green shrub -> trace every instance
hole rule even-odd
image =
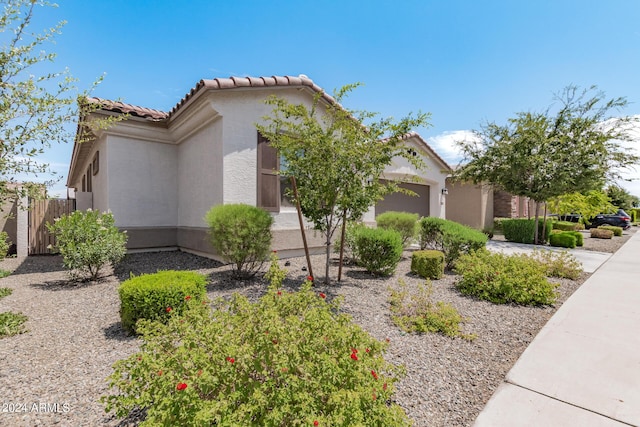
[[[451,268],[454,262],[460,255],[474,251],[479,249],[485,247],[488,238],[484,233],[458,223],[440,218],[428,217],[424,217],[419,221],[420,233],[420,245],[421,249],[429,249],[438,250],[444,253],[446,268]]]
[[[47,224],[48,230],[55,235],[56,245],[52,248],[54,253],[60,253],[63,259],[63,264],[69,271],[71,276],[75,278],[86,278],[94,280],[98,277],[101,269],[109,263],[116,264],[126,255],[126,245],[127,237],[125,233],[119,231],[115,225],[115,221],[112,213],[103,213],[90,209],[86,211],[75,211],[68,215],[64,215],[52,224]]]
[[[606,225],[602,225],[598,227],[598,229],[609,230],[613,232],[614,236],[618,236],[618,237],[622,236],[623,230],[621,227]]]
[[[523,254],[510,256],[500,253],[493,253],[483,250],[461,256],[456,263],[455,271],[462,276],[457,284],[457,288],[464,294],[501,304],[511,302],[523,305],[532,305],[553,304],[557,297],[555,290],[558,285],[549,282],[546,276],[546,268],[530,256]]]
[[[553,230],[570,231],[576,231],[581,224],[584,228],[583,224],[566,221],[553,221]]]
[[[503,232],[502,222],[505,220],[511,219],[512,218],[507,218],[495,217],[494,219],[493,226],[494,232],[502,234]]]
[[[4,232],[0,232],[0,260],[4,259],[6,256],[8,252],[11,243],[9,240],[8,235],[7,233],[3,231]]]
[[[19,334],[26,332],[24,327],[24,323],[28,320],[27,316],[20,313],[6,312],[2,312],[0,315],[0,338],[2,338]]]
[[[591,238],[608,239],[612,239],[613,235],[614,235],[614,231],[606,229],[596,228],[591,228],[590,230],[590,234]]]
[[[422,250],[413,252],[411,262],[411,272],[416,274],[424,278],[433,279],[440,279],[444,273],[444,252],[433,250]]]
[[[583,234],[579,231],[567,231],[563,233],[565,233],[573,235],[576,239],[576,246],[581,247],[584,245],[584,238]]]
[[[585,230],[585,224],[582,222],[580,222],[575,224],[575,231]]]
[[[449,304],[442,302],[432,303],[433,288],[430,282],[419,286],[417,293],[410,294],[404,281],[399,280],[399,289],[391,289],[390,306],[392,321],[405,332],[430,333],[438,332],[450,337],[460,337],[471,340],[476,336],[461,333],[460,325],[464,320],[455,308]]]
[[[235,294],[228,300],[215,301],[214,310],[192,301],[183,316],[171,316],[168,323],[140,321],[139,326],[143,341],[142,351],[116,363],[113,374],[108,378],[112,391],[101,399],[109,412],[115,411],[117,417],[126,417],[133,411],[143,410],[146,414],[145,425],[191,426],[312,426],[317,421],[320,426],[354,425],[363,426],[405,426],[411,423],[400,406],[393,401],[394,386],[403,369],[388,362],[383,357],[388,344],[374,339],[340,310],[337,298],[328,303],[325,295],[314,292],[309,281],[296,292],[290,293],[271,286],[259,301],[252,303],[244,296]]]
[[[1,269],[0,270],[0,278],[8,277],[8,276],[12,274],[12,271]]]
[[[393,230],[377,229],[364,227],[359,229],[356,234],[354,252],[360,266],[364,267],[368,271],[374,274],[381,275],[389,275],[393,274],[402,256],[403,248],[401,234]]]
[[[530,257],[544,266],[546,275],[550,277],[567,278],[574,280],[578,278],[583,271],[581,263],[573,256],[566,251],[559,252],[546,250],[534,250]]]
[[[555,247],[574,248],[576,247],[576,237],[566,232],[562,232],[560,233],[552,233],[550,236],[550,245]]]
[[[502,221],[503,232],[506,240],[514,242],[530,244],[534,243],[535,227],[535,219],[528,219],[520,218],[518,219],[509,219]],[[543,229],[544,221],[539,218],[538,241],[541,245],[547,242],[552,229],[552,220],[546,220],[546,227],[543,234]]]
[[[123,328],[132,333],[136,333],[137,323],[140,319],[166,321],[172,313],[182,313],[188,300],[193,299],[197,301],[203,300],[207,281],[205,276],[196,272],[167,270],[156,273],[137,276],[124,281],[118,289],[121,303],[120,315]]]
[[[354,251],[355,246],[355,242],[356,236],[360,229],[368,227],[361,222],[349,221],[346,225],[345,229],[344,256],[343,262],[353,264],[358,264],[358,260]],[[334,246],[334,253],[339,254],[340,250],[339,239]]]
[[[244,204],[228,204],[215,206],[210,209],[205,217],[210,229],[210,237],[212,245],[218,254],[227,262],[231,264],[233,276],[239,278],[249,278],[254,276],[262,266],[269,253],[272,239],[271,226],[274,218],[267,212],[257,207]]]
[[[386,229],[390,229],[401,233],[403,246],[405,245],[413,239],[416,233],[416,229],[418,217],[418,214],[413,213],[389,211],[376,216],[377,227]]]
[[[0,288],[0,299],[7,296],[11,295],[13,290],[10,288],[2,287],[4,288]]]

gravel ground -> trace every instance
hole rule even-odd
[[[211,279],[208,291],[210,297],[240,292],[254,299],[262,294],[266,286],[261,278],[235,283],[228,278],[228,268],[210,260],[180,252],[130,254],[119,267],[97,282],[85,284],[68,284],[59,257],[47,256],[5,260],[0,263],[1,268],[15,271],[12,275],[0,280],[0,287],[13,288],[13,294],[0,300],[0,311],[22,312],[28,316],[27,333],[0,340],[0,377],[3,385],[0,395],[0,425],[23,426],[51,426],[135,425],[135,422],[121,422],[105,412],[98,399],[107,392],[105,378],[110,374],[112,363],[139,350],[140,341],[124,334],[119,324],[117,286],[130,274],[148,273],[163,269],[195,270],[209,275]],[[424,281],[409,273],[410,253],[405,251],[405,256],[393,278],[375,278],[356,267],[345,267],[342,283],[335,285],[317,285],[317,289],[330,297],[344,296],[343,310],[377,339],[390,339],[389,361],[406,366],[407,375],[399,382],[396,400],[406,411],[416,426],[467,426],[471,424],[521,353],[563,301],[575,291],[588,276],[584,274],[577,281],[559,280],[561,297],[555,306],[533,308],[510,305],[496,305],[462,296],[454,288],[456,276],[450,274],[433,283],[434,299],[451,303],[467,320],[463,331],[479,336],[475,341],[453,339],[437,334],[417,335],[405,334],[391,323],[388,307],[388,289],[402,278],[411,289]],[[636,229],[610,241],[585,238],[585,249],[614,252]],[[286,287],[294,290],[308,273],[302,270],[304,258],[291,259]],[[323,256],[313,256],[312,263],[317,276],[323,269]],[[332,277],[337,277],[337,266],[332,265]]]

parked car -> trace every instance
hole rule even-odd
[[[597,227],[601,225],[609,225],[621,227],[626,230],[630,227],[631,223],[631,217],[624,210],[620,209],[614,214],[600,214],[596,216],[590,220],[590,227]]]

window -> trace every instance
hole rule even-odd
[[[92,166],[93,165],[89,164],[86,175],[86,191],[88,192],[92,192]]]
[[[287,189],[291,188],[290,178],[278,174],[278,171],[283,170],[286,166],[286,162],[278,155],[277,150],[270,146],[269,141],[258,132],[258,186],[257,205],[267,211],[278,212],[281,207],[291,207],[295,205],[290,198],[286,196]]]
[[[99,151],[96,151],[92,161],[93,174],[94,176],[98,174],[99,168]]]

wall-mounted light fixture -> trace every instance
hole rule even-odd
[[[441,194],[444,195],[448,195],[448,190],[447,188],[443,188],[441,191]]]

